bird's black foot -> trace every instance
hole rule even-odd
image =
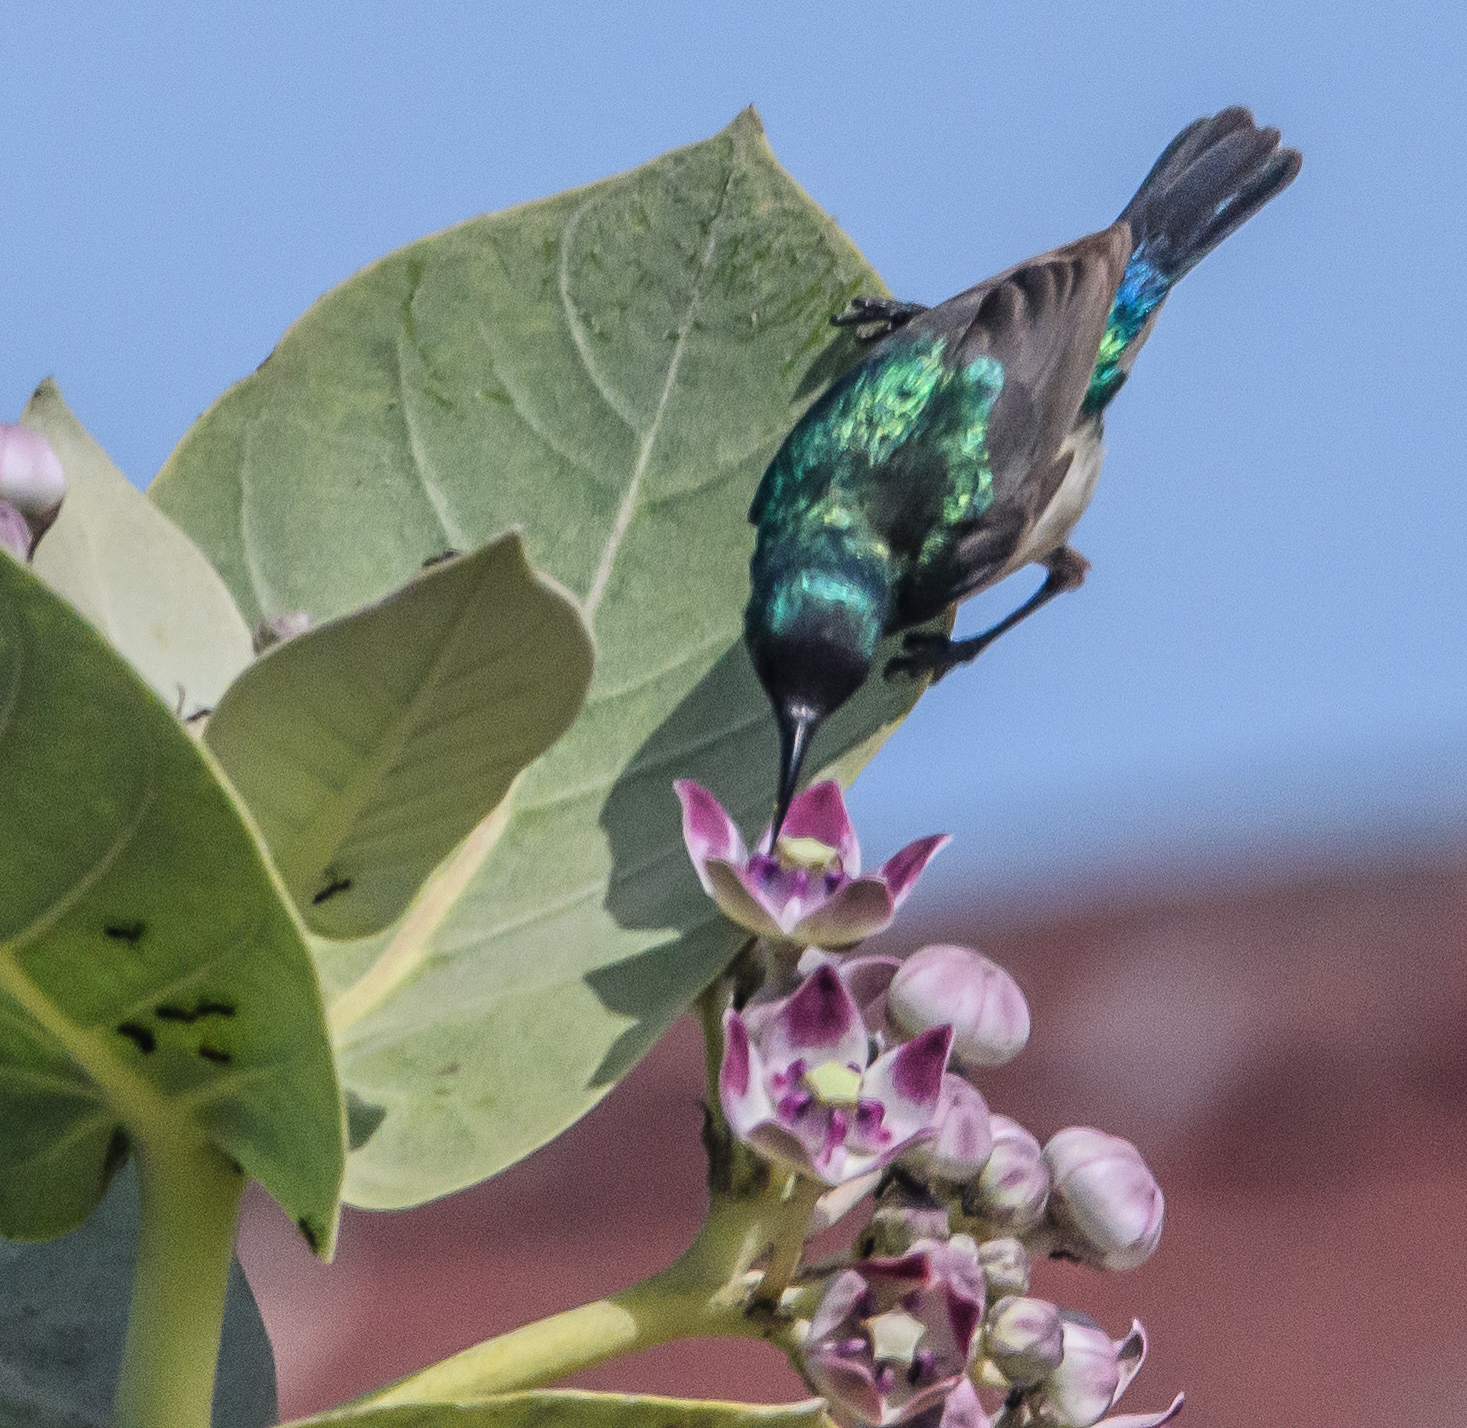
[[[903,674],[915,679],[930,675],[930,683],[935,684],[949,671],[975,658],[983,646],[978,640],[953,641],[945,636],[914,631],[905,636],[903,643],[905,654],[891,658],[886,664],[884,674],[887,681]],[[977,643],[978,648],[968,648]]]
[[[877,341],[902,327],[914,317],[928,310],[925,305],[884,298],[872,298],[859,296],[851,299],[846,308],[830,318],[831,325],[839,327],[855,327],[860,340],[870,342]]]

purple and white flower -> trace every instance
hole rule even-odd
[[[924,1239],[902,1257],[867,1260],[833,1278],[813,1318],[802,1352],[805,1373],[813,1387],[827,1399],[829,1410],[838,1423],[873,1428],[904,1422],[939,1406],[962,1381],[984,1310],[984,1283],[974,1256],[957,1245]]]
[[[804,1176],[834,1187],[891,1162],[918,1138],[932,1134],[951,1041],[951,1028],[935,1028],[868,1062],[870,1043],[858,1004],[832,966],[823,965],[783,1002],[766,1008],[753,1029],[736,1010],[724,1014],[725,1050],[719,1078],[720,1100],[731,1130],[763,1155]]]
[[[873,874],[862,875],[859,845],[838,785],[831,780],[815,784],[792,801],[779,838],[771,849],[768,828],[754,853],[749,852],[736,825],[711,793],[688,779],[674,784],[683,808],[684,841],[704,889],[731,920],[762,936],[791,943],[836,948],[849,946],[886,928],[932,856],[949,841],[947,835],[934,835],[908,844]]]
[[[1036,1421],[1050,1428],[1091,1428],[1102,1423],[1112,1428],[1159,1428],[1180,1413],[1185,1398],[1180,1393],[1167,1409],[1154,1413],[1105,1417],[1138,1373],[1147,1355],[1147,1342],[1144,1329],[1137,1320],[1124,1340],[1111,1341],[1102,1328],[1084,1315],[1062,1314],[1063,1355],[1058,1367],[1041,1383],[1029,1401]]]

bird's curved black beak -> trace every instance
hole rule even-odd
[[[780,740],[780,773],[775,814],[771,835],[771,851],[778,838],[794,795],[804,759],[820,717],[808,704],[783,705],[776,711]]]

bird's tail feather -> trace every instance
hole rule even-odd
[[[1277,128],[1258,128],[1249,109],[1236,106],[1196,121],[1181,132],[1163,152],[1121,215],[1132,231],[1133,252],[1149,261],[1170,285],[1290,183],[1299,171],[1303,159],[1296,150],[1281,147]]]

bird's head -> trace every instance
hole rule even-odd
[[[796,564],[780,570],[761,569],[756,557],[750,600],[745,613],[745,637],[753,666],[770,699],[780,733],[781,763],[773,832],[777,836],[795,789],[811,738],[821,721],[847,701],[867,679],[885,623],[888,592],[883,572],[848,563],[840,568]]]

